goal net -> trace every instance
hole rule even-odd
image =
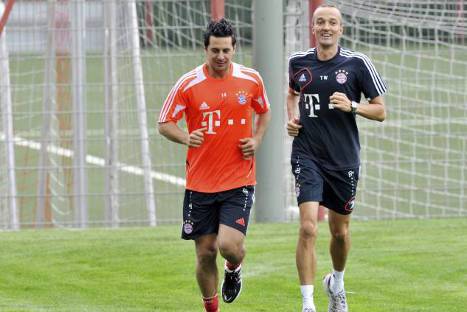
[[[2,68],[9,71],[9,81],[2,80],[2,92],[10,96],[2,101],[2,107],[10,107],[11,111],[2,110],[2,123],[10,118],[15,131],[7,133],[3,126],[1,157],[15,157],[16,163],[8,168],[2,158],[2,188],[7,187],[8,172],[14,167],[17,196],[13,199],[17,206],[16,212],[22,226],[66,226],[85,227],[95,225],[115,226],[140,224],[155,225],[157,221],[154,194],[154,182],[159,176],[152,170],[147,119],[147,111],[140,40],[138,14],[139,4],[134,1],[102,1],[61,0],[57,1],[16,1],[3,34]],[[2,227],[12,228],[11,217],[15,212],[11,206],[11,191],[2,191]]]
[[[163,139],[156,131],[156,120],[165,97],[179,77],[204,61],[202,34],[212,15],[211,0],[42,0],[7,0],[15,5],[0,38],[0,108],[0,228],[11,229],[30,226],[94,226],[151,225],[180,222],[184,187],[186,148]],[[367,54],[390,87],[386,99],[388,118],[383,124],[359,118],[362,163],[355,217],[365,219],[466,216],[467,91],[467,61],[465,7],[462,1],[381,1],[333,1],[342,11],[345,29],[341,45]],[[225,16],[235,24],[238,35],[236,62],[253,67],[254,36],[254,0],[224,0]],[[309,0],[285,0],[284,5],[284,60],[293,52],[310,48]],[[287,137],[284,165],[289,176],[285,178],[289,218],[295,218],[296,203],[289,161],[290,141]],[[272,110],[285,109],[285,103],[274,103]]]
[[[389,86],[385,99],[388,113],[387,119],[383,124],[358,118],[360,132],[362,165],[355,216],[359,218],[393,218],[467,216],[467,186],[466,182],[467,146],[467,48],[466,43],[467,27],[464,1],[424,1],[420,0],[402,1],[326,1],[339,7],[342,12],[344,25],[344,34],[340,45],[368,55]],[[309,30],[297,26],[293,29],[302,29],[297,36],[305,37]],[[306,8],[306,1],[289,1],[296,10],[297,3]],[[299,13],[295,23],[306,20]],[[290,203],[294,204],[293,193],[289,191]]]
[[[0,60],[2,65],[1,78],[2,110],[0,152],[0,228],[59,226],[85,227],[90,226],[152,225],[179,221],[181,214],[180,206],[185,184],[185,148],[162,139],[156,131],[156,122],[161,104],[177,79],[182,75],[204,61],[202,34],[212,16],[210,0],[59,0],[53,1],[9,0],[14,6],[2,35]],[[239,37],[236,61],[251,65],[251,1],[225,1],[225,13],[236,24]]]
[[[359,199],[362,217],[434,217],[467,215],[467,135],[467,85],[466,81],[467,67],[467,26],[463,1],[413,1],[374,1],[370,3],[362,1],[336,1],[337,5],[342,6],[346,24],[350,25],[342,44],[367,53],[372,58],[390,86],[386,99],[388,110],[388,120],[382,125],[360,120],[362,139],[363,177]]]

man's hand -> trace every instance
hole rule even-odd
[[[189,134],[187,145],[190,147],[196,148],[200,146],[204,141],[204,133],[207,129],[205,126],[204,128],[200,128],[193,131]]]
[[[300,122],[298,118],[294,118],[290,120],[289,120],[287,124],[287,131],[289,136],[294,136],[292,137],[298,136],[299,132],[299,131],[302,127],[302,125],[300,125]]]
[[[330,97],[330,101],[329,102],[333,107],[338,109],[344,112],[351,112],[352,107],[351,106],[351,100],[343,93],[338,92],[334,92]]]
[[[250,137],[248,138],[244,138],[239,140],[240,144],[238,145],[242,153],[244,159],[249,159],[253,156],[254,156],[258,144],[255,138]]]

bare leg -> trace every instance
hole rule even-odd
[[[300,283],[302,285],[313,285],[316,271],[316,260],[315,243],[318,231],[317,223],[319,202],[305,202],[299,205],[300,215],[300,225],[299,234],[296,252],[296,262]]]
[[[341,215],[331,210],[329,210],[328,218],[331,235],[330,250],[334,271],[326,276],[323,282],[329,298],[329,303],[328,307],[329,311],[340,311],[347,312],[348,308],[346,298],[344,283],[344,271],[347,258],[350,248],[350,234],[349,229],[350,219],[350,215]]]
[[[227,226],[221,223],[219,227],[218,240],[218,244],[220,253],[230,264],[236,265],[241,264],[245,256],[244,238],[245,238],[243,233],[231,227]]]
[[[344,271],[345,266],[347,258],[350,248],[351,244],[350,233],[350,215],[342,215],[335,212],[329,209],[328,221],[329,219],[329,226],[331,234],[330,251],[331,256],[334,270],[339,271]]]
[[[242,288],[241,265],[245,255],[244,240],[244,234],[237,230],[228,226],[221,224],[219,228],[218,240],[219,250],[222,256],[227,260],[225,273],[224,274],[224,280],[222,284],[222,298],[227,303],[231,303],[237,298],[240,293]]]
[[[216,234],[211,234],[209,235],[202,236],[195,240],[197,262],[196,267],[196,276],[199,287],[204,298],[208,298],[212,297],[217,293],[218,277],[218,273],[216,261],[217,251],[217,243]]]

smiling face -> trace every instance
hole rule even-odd
[[[334,47],[337,47],[339,39],[343,32],[342,21],[342,17],[340,12],[337,8],[333,7],[320,7],[315,10],[313,17],[313,24],[312,31],[316,39],[317,44],[322,48],[327,49]]]
[[[235,48],[232,42],[232,37],[221,37],[209,36],[209,45],[205,48],[206,58],[206,62],[211,75],[215,77],[222,77],[228,73],[235,51]]]

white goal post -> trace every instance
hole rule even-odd
[[[15,4],[0,38],[1,141],[0,148],[0,230],[33,227],[151,226],[180,222],[185,180],[185,147],[167,141],[156,132],[156,118],[167,94],[179,77],[204,61],[202,34],[210,18],[225,15],[236,27],[238,38],[235,61],[253,67],[255,45],[254,0],[8,0]],[[388,113],[387,120],[380,124],[357,117],[360,133],[362,165],[354,217],[361,219],[456,217],[467,216],[467,70],[465,3],[457,0],[438,1],[430,0],[388,1],[330,0],[324,2],[337,5],[342,10],[344,29],[341,46],[367,54],[390,87],[385,97]],[[310,0],[284,0],[284,65],[292,52],[310,48]],[[288,172],[280,183],[286,190],[286,206],[288,221],[296,218],[294,186],[289,164],[290,140],[284,131],[284,159],[281,170]],[[285,103],[272,103],[272,111],[285,109]],[[283,68],[284,77],[287,82],[287,68]]]
[[[9,126],[3,121],[4,133],[11,137],[5,141],[19,153],[16,173],[20,172],[18,182],[2,183],[8,186],[20,186],[19,196],[8,195],[3,198],[19,198],[21,222],[24,226],[61,226],[86,227],[96,225],[114,226],[140,224],[155,226],[157,222],[153,180],[162,177],[153,171],[150,154],[145,91],[140,49],[139,25],[136,1],[117,1],[51,0],[47,1],[17,1],[6,28],[11,35],[8,45],[10,54],[2,58],[2,63],[12,69],[10,75],[3,76],[9,71],[2,71],[2,78],[12,77],[11,81],[2,83],[2,88],[10,90],[1,94],[11,94],[16,111],[9,114],[14,118],[15,132],[7,132]],[[16,170],[5,170],[12,174]],[[30,212],[24,207],[31,206]]]
[[[15,230],[19,229],[19,225],[17,205],[17,196],[16,181],[13,124],[12,105],[9,60],[6,39],[6,34],[3,30],[3,23],[0,23],[0,99],[1,121],[1,138],[0,149],[1,153],[0,157],[2,164],[0,176],[1,189],[0,194],[0,222],[4,223],[7,229]],[[0,2],[0,17],[3,17],[6,11],[3,2]]]

